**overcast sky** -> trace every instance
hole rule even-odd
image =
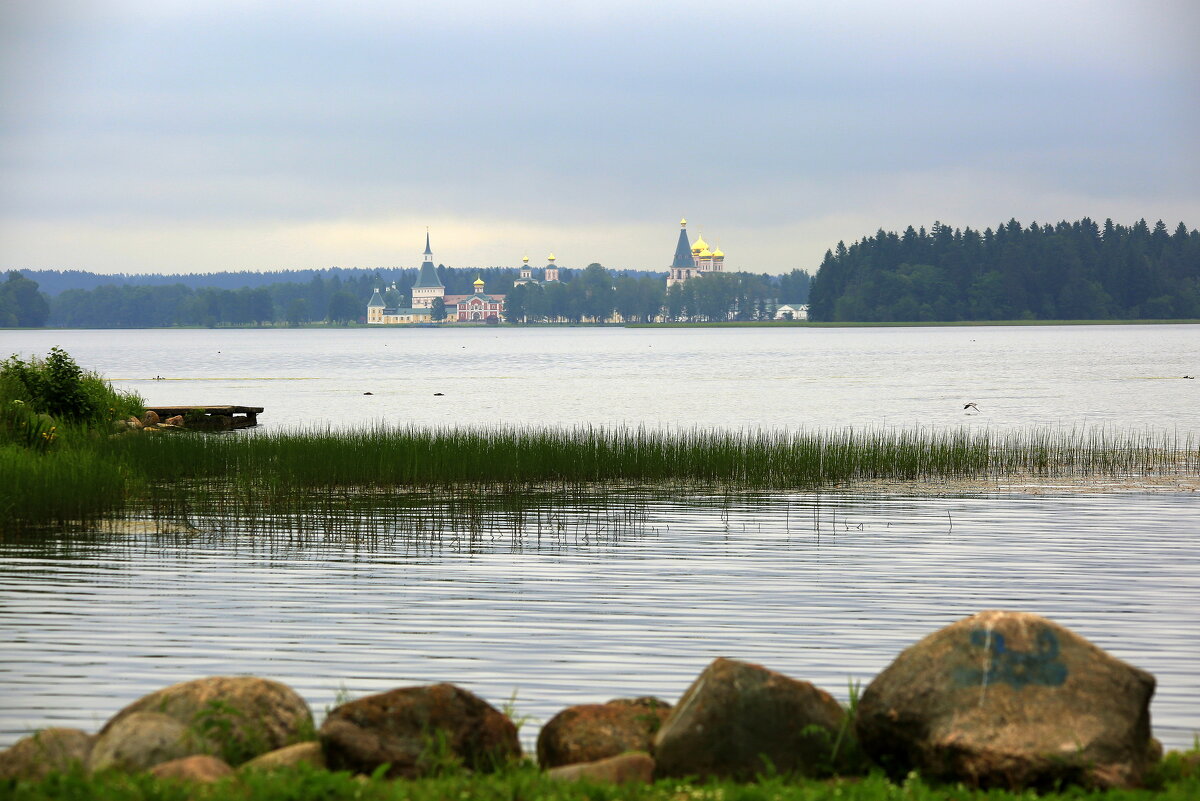
[[[1081,218],[1200,223],[1200,4],[1192,0],[1076,0],[763,2],[759,0],[633,0],[462,2],[229,2],[5,0],[0,16],[0,267],[179,272],[418,265],[429,225],[437,260],[451,266],[516,266],[525,253],[539,266],[553,250],[562,265],[665,269],[672,256],[680,217],[725,251],[730,268],[774,273],[816,268],[826,249],[876,231],[935,222],[982,228],[1015,217],[1025,223]]]

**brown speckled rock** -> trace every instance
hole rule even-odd
[[[401,688],[348,702],[332,710],[320,730],[321,742],[329,768],[369,774],[385,762],[391,765],[387,777],[415,778],[436,768],[430,746],[435,738],[444,738],[446,751],[472,770],[488,771],[521,754],[516,728],[509,718],[475,695],[451,684]]]
[[[1007,788],[1050,787],[1064,782],[1100,787],[1126,787],[1138,784],[1155,751],[1150,744],[1149,705],[1156,681],[1151,675],[1114,658],[1080,636],[1044,618],[1023,612],[985,611],[959,621],[932,634],[901,653],[865,690],[858,707],[857,730],[863,749],[895,776],[913,769],[938,780]]]
[[[161,763],[151,768],[148,773],[160,779],[173,779],[201,783],[211,783],[234,774],[232,768],[221,759],[207,755],[194,755]]]
[[[571,781],[583,780],[618,784],[635,783],[652,783],[655,769],[655,761],[650,755],[640,752],[631,752],[596,761],[566,765],[550,769],[545,773],[548,778]]]
[[[51,773],[66,771],[77,765],[86,767],[95,737],[81,730],[68,728],[47,728],[29,736],[19,739],[12,747],[0,752],[0,778],[17,778],[35,780],[43,778]]]
[[[190,729],[211,738],[220,745],[220,751],[236,763],[293,743],[307,733],[311,737],[313,722],[307,703],[291,688],[279,682],[255,677],[218,677],[198,679],[173,685],[145,696],[122,709],[101,729],[101,735],[129,715],[138,712],[156,712],[173,718]]]
[[[591,704],[568,707],[551,718],[540,731],[537,742],[538,765],[548,768],[577,763],[592,762],[632,751],[650,752],[655,735],[670,712],[671,704],[656,698],[645,697],[634,699],[616,699],[603,704]]]
[[[293,768],[303,764],[316,768],[323,769],[327,767],[324,753],[319,742],[315,741],[310,741],[297,744],[263,754],[239,767],[241,771],[258,770],[273,770]]]
[[[211,752],[214,746],[174,718],[155,712],[136,712],[121,716],[120,720],[108,725],[95,740],[89,759],[88,769],[93,772],[112,770],[140,772],[160,763],[192,755]]]
[[[817,774],[831,769],[832,748],[845,715],[840,705],[829,694],[807,682],[797,680],[754,664],[721,658],[710,664],[687,690],[657,733],[654,753],[659,777],[692,776],[750,780],[765,772]]]

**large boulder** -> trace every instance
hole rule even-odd
[[[691,685],[669,715],[656,736],[654,753],[659,777],[693,776],[749,780],[763,773],[801,774],[814,775],[831,771],[835,757],[834,747],[846,716],[840,705],[827,693],[807,682],[799,681],[757,665],[720,657],[708,666]]]
[[[80,729],[64,728],[47,728],[29,736],[21,738],[9,748],[0,752],[0,779],[11,778],[38,780],[54,772],[64,772],[75,766],[86,766],[95,738]]]
[[[1115,658],[1078,635],[1040,616],[1022,612],[984,611],[935,632],[903,652],[864,691],[858,709],[856,729],[864,750],[890,772],[899,776],[914,768],[931,779],[1010,788],[1049,787],[1067,782],[1102,787],[1137,785],[1151,758],[1149,705],[1155,686],[1154,677]]]
[[[551,718],[542,728],[537,741],[537,756],[540,767],[547,768],[576,763],[592,762],[621,754],[628,751],[651,751],[653,738],[670,712],[671,704],[656,698],[644,697],[633,699],[616,699],[603,704],[591,704],[568,707]]]
[[[243,677],[209,677],[173,685],[145,696],[122,709],[101,729],[101,735],[129,715],[139,712],[157,712],[173,718],[198,734],[218,744],[220,756],[234,766],[257,756],[312,736],[313,722],[307,703],[291,688],[279,682],[249,676]]]
[[[435,772],[448,760],[454,760],[473,770],[488,771],[521,754],[516,728],[509,718],[475,695],[452,684],[444,683],[435,685],[401,688],[351,701],[332,710],[320,730],[320,738],[329,768],[369,774],[385,763],[391,764],[386,776],[412,778]]]
[[[136,712],[124,716],[118,721],[106,727],[96,739],[90,754],[88,767],[91,772],[114,770],[129,772],[140,772],[161,763],[213,750],[214,745],[174,718],[157,712]]]
[[[201,783],[212,783],[233,774],[232,768],[224,761],[216,757],[208,755],[194,755],[161,763],[151,768],[148,773],[158,778]]]
[[[547,778],[568,781],[586,781],[618,784],[637,783],[652,783],[655,769],[655,760],[645,752],[630,752],[596,761],[566,765],[549,769],[546,773]]]

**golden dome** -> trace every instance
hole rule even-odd
[[[474,286],[480,287],[484,286],[485,282],[481,278],[477,278],[473,283]]]
[[[554,262],[556,258],[553,252],[551,252],[548,257],[549,262]]]
[[[713,251],[712,256],[715,258],[723,258],[725,254],[718,248],[717,250]]]
[[[682,217],[680,223],[681,227],[686,227],[687,223],[686,219]]]
[[[708,249],[708,244],[703,240],[702,233],[697,240],[692,246],[692,250],[695,252],[704,251]]]
[[[528,256],[524,256],[522,261],[523,261],[524,264],[528,264],[529,260],[529,258]]]
[[[699,255],[700,258],[711,258],[714,254],[706,248],[700,252]]]

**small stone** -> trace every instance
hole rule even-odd
[[[655,768],[655,760],[648,754],[641,752],[631,752],[596,761],[566,765],[549,769],[546,773],[547,778],[570,781],[584,780],[617,784],[638,783],[653,783]]]
[[[202,783],[212,783],[233,774],[232,768],[222,760],[216,757],[207,755],[195,755],[161,763],[151,768],[148,773],[160,779],[171,779]]]
[[[11,778],[37,780],[55,772],[65,772],[75,766],[86,766],[95,738],[82,730],[69,728],[47,728],[29,736],[21,738],[9,748],[0,752],[0,778]]]
[[[672,705],[656,698],[645,697],[634,699],[615,699],[604,704],[592,704],[572,706],[559,712],[542,727],[537,740],[537,753],[539,766],[548,768],[577,763],[593,762],[631,751],[651,751],[655,735],[670,712]]]
[[[522,754],[516,729],[509,718],[475,695],[452,684],[443,683],[435,685],[401,688],[351,701],[331,710],[320,730],[321,744],[330,768],[369,774],[385,763],[389,764],[388,777],[416,778],[438,769],[437,759],[447,757],[458,760],[469,769],[487,772]]]
[[[185,418],[181,415],[176,415],[166,419],[163,424],[175,427],[183,427],[185,424]]]
[[[258,770],[266,771],[293,768],[302,764],[306,764],[314,768],[323,769],[327,767],[324,753],[319,742],[310,741],[295,744],[263,754],[242,765],[239,770],[243,771]]]
[[[833,746],[846,715],[839,704],[827,693],[808,682],[800,681],[751,663],[719,658],[707,667],[678,701],[656,736],[654,753],[660,777],[696,776],[704,779],[712,777],[746,781],[765,773],[818,775],[833,770]]]

